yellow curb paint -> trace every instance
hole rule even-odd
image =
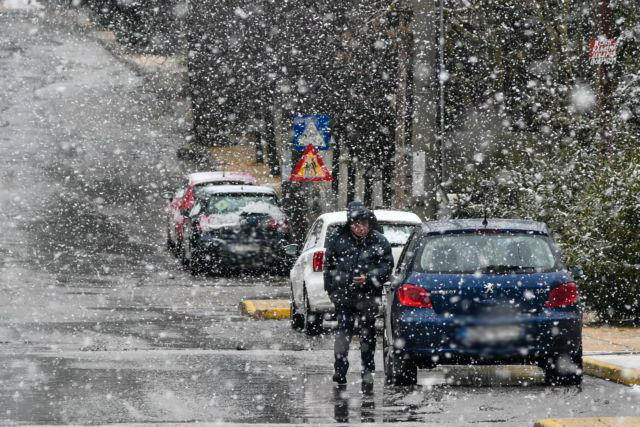
[[[555,419],[551,418],[536,421],[533,427],[640,427],[640,417],[591,417],[587,418],[559,418]]]
[[[289,300],[245,300],[240,303],[239,308],[242,314],[261,319],[290,319],[290,313]]]
[[[627,385],[635,385],[640,384],[640,369],[625,368],[614,364],[605,362],[589,357],[583,357],[583,368],[585,373],[591,376],[597,377],[616,382]]]
[[[255,306],[251,300],[244,300],[239,304],[239,308],[242,314],[245,315],[254,315],[256,310]]]
[[[534,427],[563,427],[563,424],[557,420],[553,419],[542,419],[544,420],[539,420],[535,422]]]

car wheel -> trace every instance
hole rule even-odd
[[[389,348],[387,336],[386,324],[383,329],[383,364],[385,380],[385,384],[389,385],[393,385],[393,380],[391,367],[388,358],[388,350]]]
[[[290,312],[290,320],[291,328],[295,330],[303,330],[305,322],[304,321],[304,316],[299,311],[294,299],[293,286],[291,282],[291,289]]]
[[[319,335],[322,331],[322,316],[318,313],[312,312],[310,308],[306,287],[303,287],[303,318],[304,328],[306,335],[311,336]]]
[[[283,258],[278,260],[275,266],[272,270],[271,273],[275,275],[284,276],[288,276],[292,267],[292,261],[286,258]]]
[[[383,333],[383,349],[384,365],[385,383],[389,385],[402,386],[410,386],[417,384],[417,366],[407,355],[396,349],[389,342],[386,324]]]
[[[215,258],[214,255],[207,255],[206,260],[206,267],[208,274],[215,275],[222,275],[225,271],[221,262],[219,258]]]
[[[189,257],[188,268],[190,273],[195,276],[202,274],[206,271],[205,265],[205,261],[198,251],[193,249],[192,243],[189,243]]]
[[[189,249],[189,244],[183,240],[179,246],[179,256],[181,264],[186,268],[187,268],[189,264],[189,260],[187,252]]]
[[[191,275],[196,276],[202,274],[203,270],[203,268],[202,264],[200,260],[196,259],[192,256],[189,262],[188,267],[189,271]]]
[[[269,272],[271,275],[278,276],[286,276],[288,272],[285,267],[285,263],[283,260],[277,259],[271,268],[269,268]]]
[[[544,364],[545,384],[555,386],[570,385],[581,385],[583,377],[582,352],[582,348],[578,351],[573,353],[562,353],[549,358]]]
[[[167,228],[167,237],[166,246],[168,251],[173,254],[175,250],[175,246],[172,241],[169,228]]]

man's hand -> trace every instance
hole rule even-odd
[[[365,275],[361,275],[359,276],[355,276],[353,279],[353,283],[358,285],[362,285],[365,284],[366,280],[366,276]]]

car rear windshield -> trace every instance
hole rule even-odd
[[[504,232],[496,232],[491,234],[469,233],[462,233],[433,235],[425,236],[417,249],[417,253],[413,268],[416,272],[452,273],[467,274],[476,273],[499,274],[555,271],[562,268],[560,259],[554,249],[552,241],[546,236],[537,234]]]
[[[405,224],[387,223],[379,222],[382,227],[384,236],[386,237],[389,242],[391,246],[401,246],[405,245],[412,232],[415,227],[415,224]]]
[[[391,223],[383,222],[378,223],[382,227],[383,233],[389,242],[391,246],[403,246],[407,241],[416,225],[414,224]],[[345,223],[336,223],[328,227],[326,236],[329,236],[336,231],[339,227],[343,227]]]
[[[260,212],[269,213],[277,203],[277,199],[275,195],[271,194],[259,194],[233,193],[231,194],[218,194],[209,196],[207,206],[206,213],[216,215],[234,213],[242,211]]]
[[[241,181],[228,180],[224,181],[220,180],[222,181],[208,182],[194,185],[194,191],[196,198],[200,198],[211,192],[216,190],[216,186],[217,187],[224,185],[251,185],[253,184],[248,184]]]

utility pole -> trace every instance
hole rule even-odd
[[[398,61],[397,74],[398,84],[396,98],[396,108],[395,155],[395,170],[396,172],[394,181],[395,187],[394,191],[395,197],[394,206],[397,208],[406,208],[411,189],[407,189],[406,176],[406,171],[409,166],[407,163],[408,156],[406,155],[411,152],[407,139],[407,129],[410,125],[408,122],[408,80],[410,60],[409,41],[410,36],[412,15],[403,11],[398,11],[398,26],[396,29],[396,38],[398,41]]]
[[[438,74],[438,5],[435,1],[408,0],[412,14],[411,27],[412,37],[410,65],[411,83],[411,114],[407,124],[410,128],[410,147],[413,152],[411,202],[412,210],[423,218],[434,219],[437,213],[436,190],[439,186],[440,180],[439,144],[438,99],[439,93],[436,79]]]
[[[436,191],[440,196],[440,200],[437,213],[438,219],[445,219],[449,217],[449,213],[448,200],[446,186],[446,152],[445,129],[445,83],[448,78],[444,61],[445,39],[444,14],[444,0],[439,0],[439,31],[438,38],[439,70],[438,76],[439,86],[439,144],[439,181],[437,185]]]
[[[439,158],[440,168],[439,185],[444,193],[444,183],[446,179],[445,152],[445,81],[444,81],[446,73],[444,61],[445,34],[444,31],[444,0],[439,0],[439,35],[438,40],[439,62],[439,101],[440,123],[440,130],[439,141],[440,149]]]

